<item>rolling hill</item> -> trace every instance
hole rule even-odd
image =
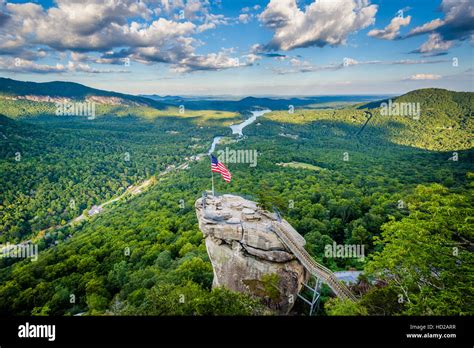
[[[64,99],[79,101],[90,100],[102,104],[136,106],[146,106],[160,109],[164,109],[167,105],[158,101],[139,96],[135,96],[92,88],[76,83],[59,81],[40,83],[13,80],[8,78],[0,78],[0,98],[12,100],[26,100],[42,102],[54,101]]]
[[[397,97],[391,98],[392,102],[405,103],[420,103],[420,108],[422,113],[424,112],[428,114],[434,109],[446,113],[450,113],[454,117],[465,118],[473,116],[474,108],[474,93],[470,92],[459,92],[436,88],[427,88],[412,91]],[[378,109],[382,103],[388,103],[389,99],[384,99],[359,105],[357,109]]]

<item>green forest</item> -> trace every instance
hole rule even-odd
[[[210,164],[206,155],[181,170],[175,168],[193,156],[206,153],[215,135],[224,135],[226,141],[220,147],[258,150],[258,166],[228,163],[232,182],[216,181],[216,190],[221,193],[235,193],[279,208],[283,215],[306,240],[306,249],[314,259],[334,271],[359,270],[364,272],[351,288],[359,299],[356,303],[337,300],[325,286],[318,315],[474,315],[474,205],[473,94],[428,89],[415,91],[394,100],[421,102],[420,120],[401,116],[389,117],[381,115],[376,103],[361,103],[337,109],[317,109],[302,105],[289,114],[286,106],[267,114],[246,128],[240,141],[235,141],[228,124],[244,119],[245,114],[203,109],[180,114],[173,109],[155,109],[153,105],[117,110],[106,106],[96,119],[53,116],[47,104],[21,101],[22,112],[16,101],[0,99],[0,111],[1,225],[0,244],[36,241],[40,251],[37,261],[0,258],[0,314],[17,315],[272,315],[257,298],[220,288],[212,289],[213,272],[197,222],[193,204],[210,185]],[[66,223],[102,202],[121,195],[128,187],[154,176],[156,182],[139,195],[129,196],[108,206],[103,213],[91,216],[72,225]],[[364,244],[367,256],[364,261],[354,258],[327,258],[324,253],[325,244]],[[307,308],[298,301],[292,314],[307,315]],[[374,115],[366,125],[368,111]],[[176,169],[160,176],[170,166]]]

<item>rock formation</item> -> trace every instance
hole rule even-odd
[[[205,237],[206,248],[213,266],[214,274],[213,287],[223,286],[234,291],[244,292],[261,297],[268,306],[280,314],[287,314],[291,309],[302,286],[303,282],[307,281],[309,274],[291,252],[270,228],[272,221],[277,221],[277,216],[259,208],[256,203],[235,195],[225,195],[217,197],[209,195],[205,198],[198,199],[195,204],[199,226]],[[302,247],[305,243],[304,238],[295,231],[284,219],[280,224],[290,232],[294,240]]]

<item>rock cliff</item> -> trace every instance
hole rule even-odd
[[[234,291],[244,292],[261,297],[268,307],[280,314],[286,314],[290,311],[303,284],[310,275],[270,228],[272,221],[277,221],[277,217],[273,214],[258,208],[256,203],[235,195],[225,195],[217,197],[209,195],[196,201],[195,206],[200,228],[205,237],[206,248],[213,266],[214,274],[213,287],[223,286]],[[284,219],[281,223],[292,235],[294,240],[302,247],[305,243],[304,238],[295,231]]]

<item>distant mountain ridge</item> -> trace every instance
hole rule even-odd
[[[165,109],[167,105],[158,101],[143,97],[102,90],[89,87],[77,83],[58,81],[40,83],[25,81],[19,81],[7,78],[0,78],[0,97],[11,99],[24,99],[34,101],[51,101],[62,100],[66,99],[83,101],[88,100],[103,104],[122,105],[147,106],[159,109]]]
[[[177,106],[181,104],[185,104],[186,108],[193,109],[208,109],[232,111],[241,111],[256,107],[269,108],[273,110],[288,110],[290,106],[297,107],[312,107],[319,104],[334,103],[352,103],[354,104],[366,101],[379,100],[382,96],[363,96],[351,95],[329,96],[295,97],[255,97],[249,96],[241,99],[209,97],[200,98],[196,97],[167,96],[151,95],[143,95],[145,97]]]
[[[208,109],[212,110],[244,112],[255,107],[269,108],[273,110],[288,110],[290,106],[296,107],[312,107],[316,105],[336,103],[345,104],[350,103],[354,104],[382,98],[381,96],[359,96],[355,95],[327,96],[293,97],[288,98],[282,97],[255,97],[249,96],[241,99],[216,97],[185,97],[173,95],[160,96],[156,95],[141,95],[137,96],[93,88],[74,82],[57,81],[40,83],[27,81],[21,81],[0,77],[0,98],[12,100],[26,100],[36,102],[53,102],[69,100],[74,101],[92,101],[100,104],[150,107],[158,109],[164,109],[168,107],[177,107],[182,105],[191,110],[203,110]]]
[[[287,110],[292,107],[297,108],[331,108],[352,105],[358,109],[378,109],[383,102],[388,102],[390,98],[385,98],[381,96],[361,96],[353,95],[298,97],[255,97],[249,96],[239,100],[225,99],[219,99],[219,97],[186,97],[171,95],[162,96],[156,95],[143,95],[137,96],[92,88],[78,83],[58,81],[40,83],[14,80],[0,77],[0,99],[10,103],[9,107],[15,107],[15,100],[49,103],[60,101],[91,101],[99,104],[115,106],[149,107],[162,110],[171,107],[176,107],[183,105],[190,110],[207,110],[230,111],[245,113],[251,109],[258,107],[276,110]],[[460,120],[466,121],[466,117],[471,117],[474,109],[474,92],[457,92],[436,88],[427,88],[412,91],[400,96],[391,97],[392,102],[412,102],[419,103],[423,112],[435,110],[447,115],[452,114]]]

